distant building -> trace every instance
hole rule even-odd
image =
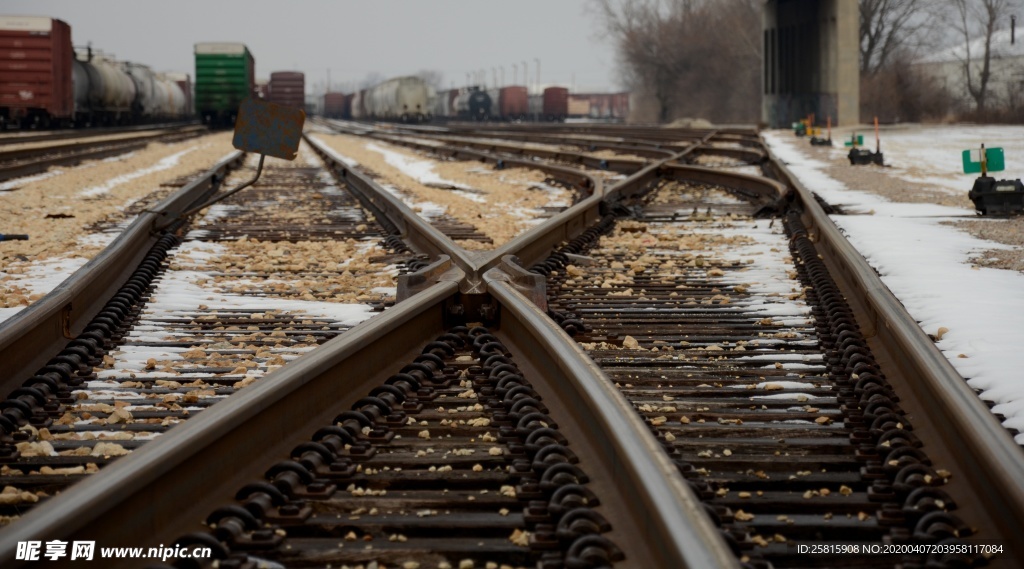
[[[973,110],[977,104],[968,89],[966,69],[964,64],[969,50],[971,63],[970,68],[975,88],[979,85],[984,62],[984,36],[969,43],[963,43],[929,54],[915,62],[915,67],[923,73],[936,79],[939,85],[945,88],[962,110]],[[993,33],[990,50],[990,76],[985,107],[995,109],[1021,105],[1024,101],[1024,42],[1024,38],[1016,38],[1016,42],[1011,42],[1012,30],[1001,30]]]

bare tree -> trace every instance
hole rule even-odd
[[[860,18],[860,67],[862,74],[871,75],[887,65],[895,53],[903,49],[916,39],[921,30],[927,27],[930,19],[925,8],[926,3],[919,0],[859,0]]]
[[[364,90],[372,88],[386,80],[384,76],[377,72],[369,72],[359,84],[359,89]]]
[[[976,110],[979,114],[984,114],[988,102],[992,63],[992,39],[1001,21],[1006,21],[1011,8],[1017,5],[1013,0],[950,0],[953,11],[953,25],[964,41],[964,49],[960,57],[968,92],[975,102]]]
[[[664,123],[669,116],[675,83],[675,63],[671,56],[669,32],[671,12],[684,12],[691,5],[688,0],[662,2],[658,0],[628,0],[620,4],[612,0],[595,0],[607,30],[618,43],[620,69],[627,84],[654,99],[657,107],[657,120]]]
[[[696,116],[718,121],[756,121],[758,107],[761,41],[760,18],[761,2],[752,0],[593,0],[607,33],[617,42],[620,72],[626,84],[644,99],[652,101],[656,121],[665,122],[679,116]]]
[[[428,85],[432,87],[435,91],[439,91],[443,89],[444,76],[442,72],[437,70],[421,70],[415,75],[420,78]]]

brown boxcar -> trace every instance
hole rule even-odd
[[[499,89],[498,114],[506,120],[516,120],[525,119],[528,112],[528,98],[526,86],[510,86]]]
[[[568,89],[563,87],[548,87],[543,92],[543,106],[542,104],[543,119],[549,121],[564,120],[568,115]]]
[[[304,82],[304,74],[300,72],[283,71],[271,73],[269,85],[269,101],[276,103],[302,109],[305,105]]]
[[[74,97],[71,68],[73,55],[70,26],[63,21],[47,17],[19,16],[0,16],[0,123],[17,122],[46,126],[51,122],[70,122],[74,109]]]
[[[323,116],[330,118],[344,118],[344,108],[346,96],[345,94],[338,92],[326,92],[323,97]]]
[[[353,102],[355,98],[355,93],[351,93],[346,95],[345,95],[342,112],[342,118],[347,119],[352,119],[352,110]]]

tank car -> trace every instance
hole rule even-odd
[[[169,85],[149,68],[140,64],[119,62],[90,48],[76,52],[72,47],[70,26],[61,20],[36,16],[0,16],[0,127],[11,125],[46,128],[53,127],[128,124],[157,119],[182,118],[182,111],[187,108],[190,89]]]
[[[121,69],[127,74],[134,84],[135,88],[135,97],[132,103],[132,109],[134,113],[149,116],[160,116],[166,110],[167,104],[166,100],[168,96],[159,86],[155,75],[149,67],[138,63],[124,62]]]
[[[430,100],[434,91],[423,79],[413,76],[390,79],[369,90],[366,99],[367,115],[372,118],[383,120],[395,120],[403,122],[424,122],[431,118]]]
[[[365,107],[364,103],[366,91],[365,90],[361,90],[354,93],[350,107],[350,114],[352,119],[362,119],[366,117]]]
[[[191,76],[186,73],[173,72],[160,75],[162,77],[178,86],[179,92],[184,98],[184,103],[183,110],[180,116],[187,117],[193,115],[192,94],[192,83]]]
[[[489,119],[492,114],[493,100],[487,92],[475,86],[471,86],[461,91],[460,92],[454,103],[456,115],[461,120],[483,121]]]
[[[447,118],[450,112],[449,103],[449,91],[445,90],[437,93],[431,102],[432,113],[435,118]]]
[[[520,121],[526,119],[528,111],[528,98],[526,86],[509,86],[489,90],[488,89],[487,94],[492,100],[492,118],[508,121]]]
[[[177,82],[168,77],[164,74],[154,74],[154,85],[155,97],[158,102],[156,111],[152,118],[161,119],[173,119],[185,117],[188,113],[187,99]]]
[[[140,109],[132,109],[139,93],[136,84],[128,74],[122,70],[121,65],[106,56],[88,49],[79,52],[73,64],[75,69],[72,74],[75,98],[75,123],[82,126],[113,125],[124,124],[138,120],[143,114]]]

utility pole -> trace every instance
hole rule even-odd
[[[540,93],[541,77],[541,72],[540,59],[535,57],[536,73],[536,92]]]

